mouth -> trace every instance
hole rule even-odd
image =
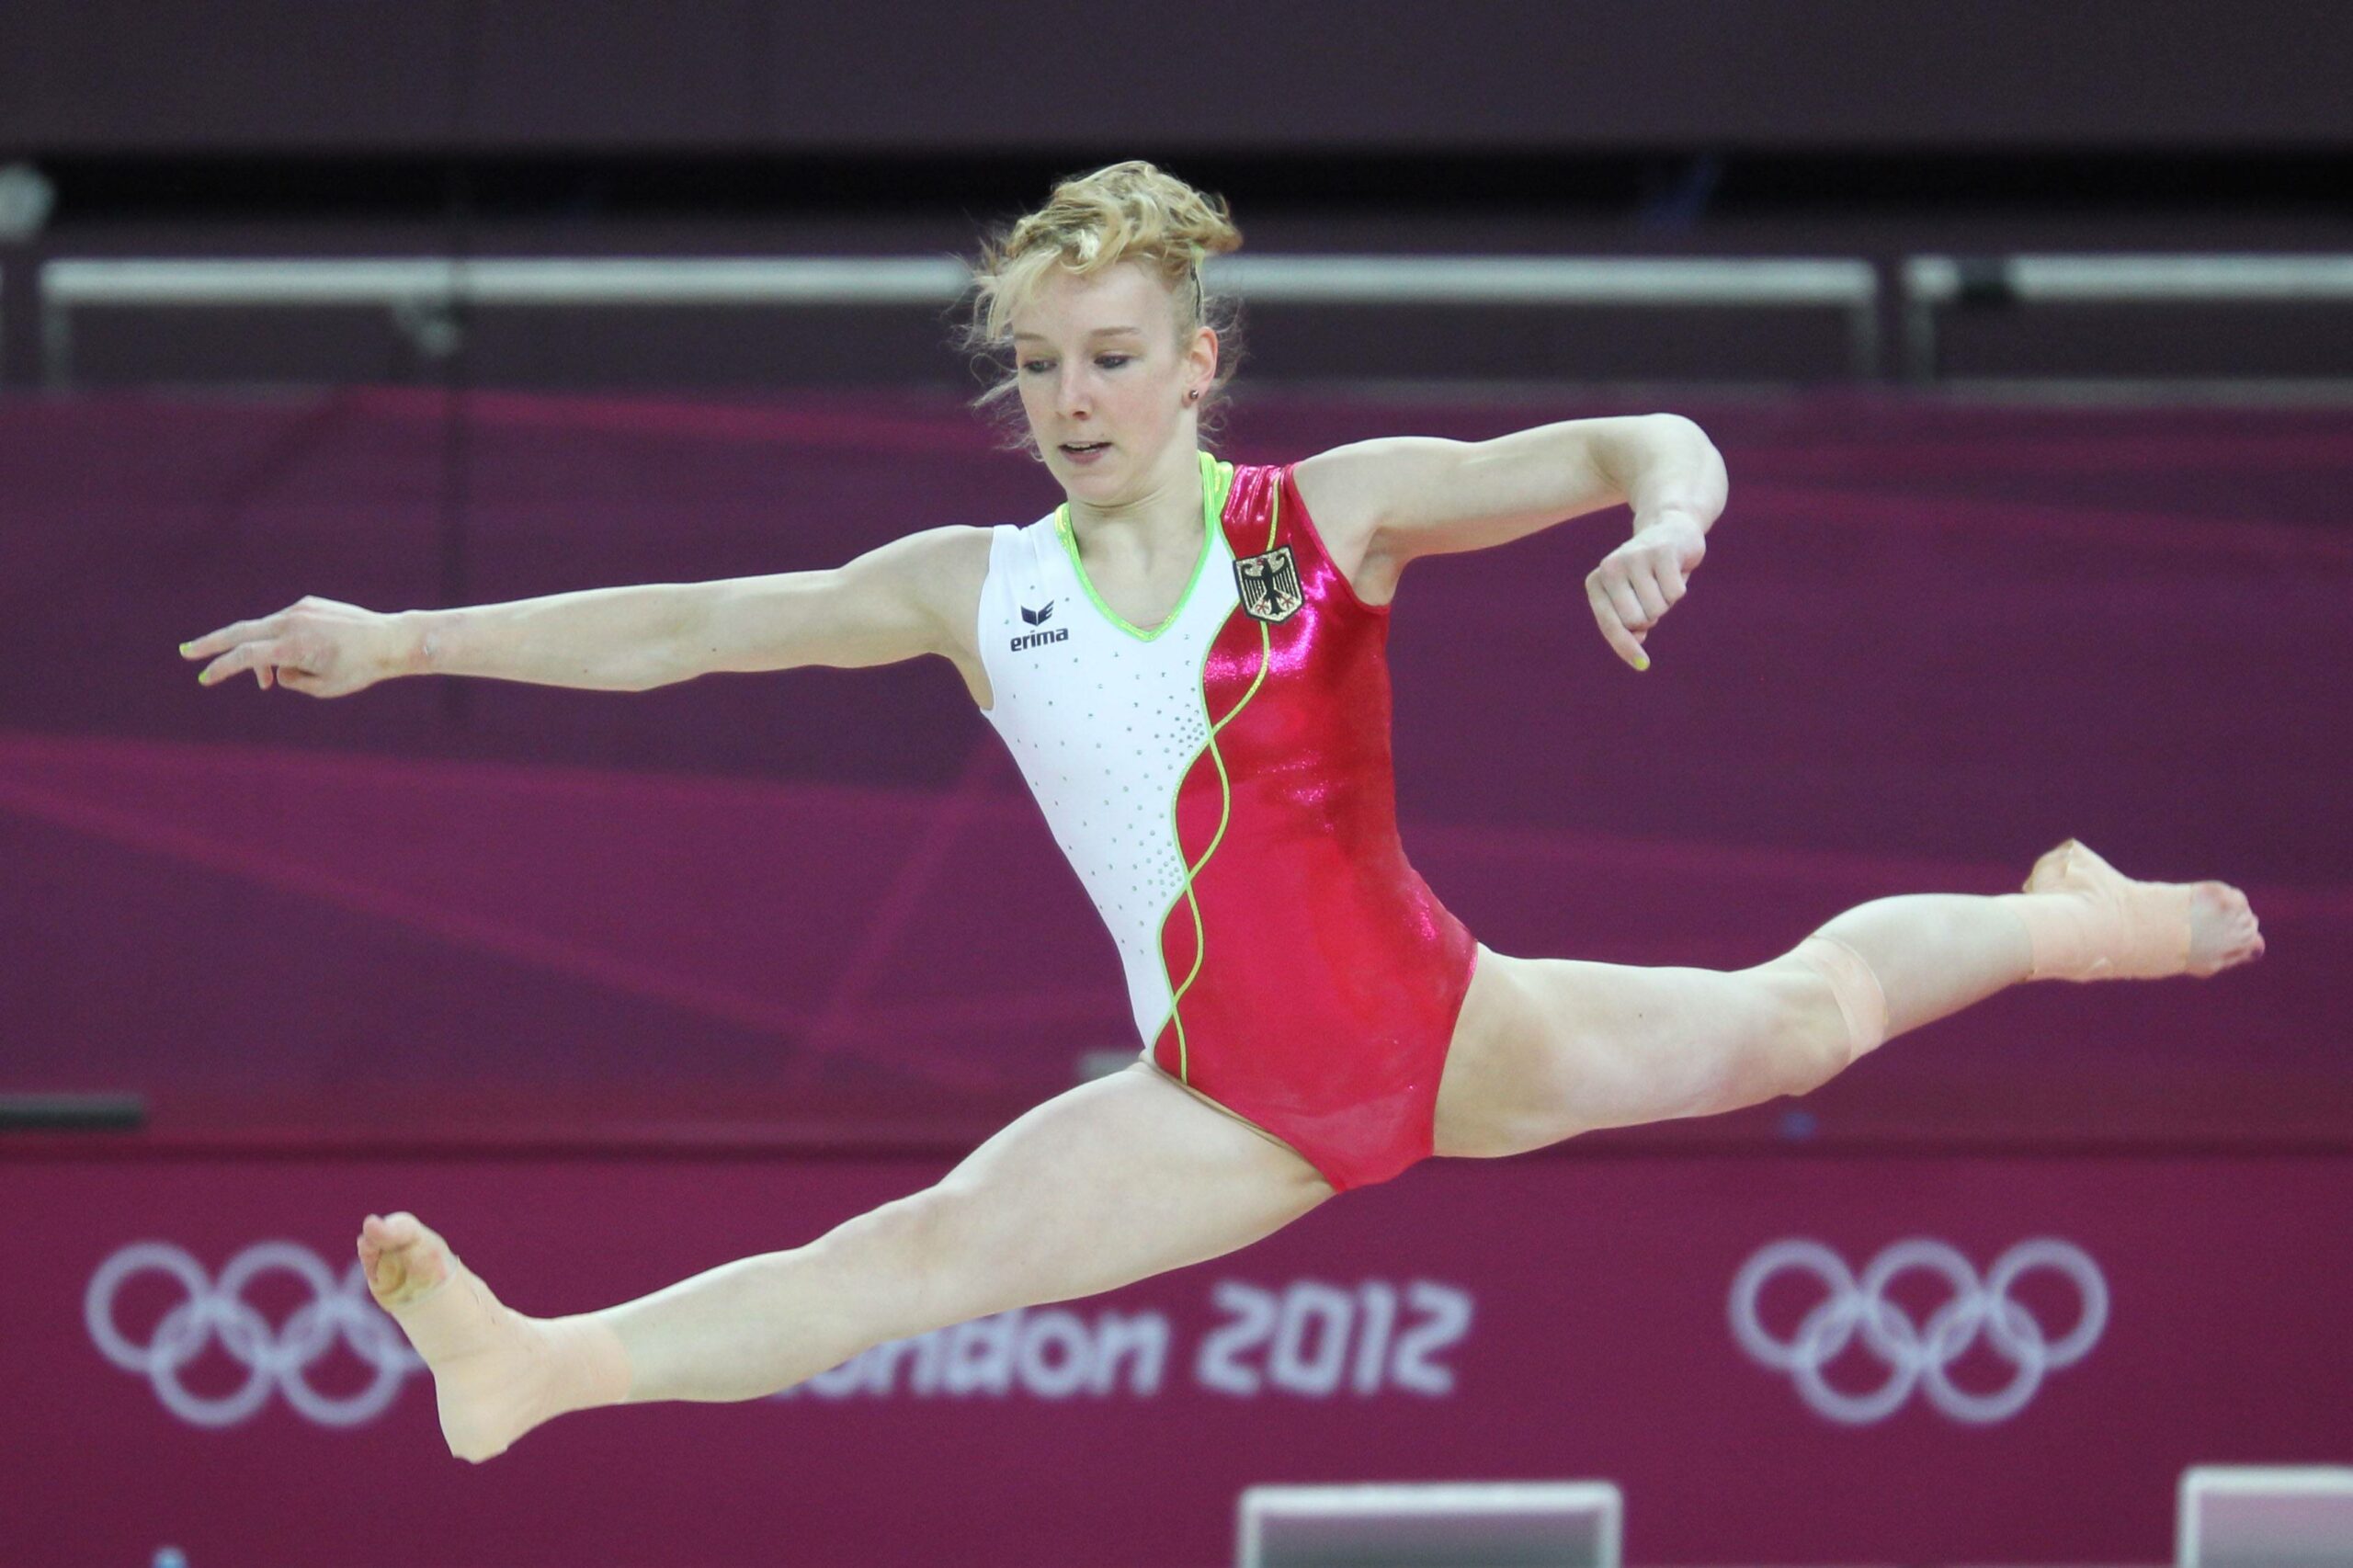
[[[1061,444],[1060,449],[1066,456],[1084,459],[1108,449],[1111,443],[1104,441],[1090,442],[1068,442]]]

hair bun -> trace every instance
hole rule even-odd
[[[1006,338],[1010,312],[1048,268],[1058,266],[1085,277],[1130,260],[1147,265],[1172,286],[1188,279],[1209,256],[1237,251],[1243,240],[1223,199],[1197,189],[1143,160],[1129,160],[1058,182],[1047,204],[986,241],[974,276],[978,292],[974,314],[975,335],[993,345]]]

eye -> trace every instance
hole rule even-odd
[[[1115,369],[1129,363],[1133,357],[1126,354],[1106,354],[1097,357],[1097,364],[1103,369]]]
[[[1051,369],[1051,361],[1041,359],[1032,359],[1022,362],[1019,367],[1021,372],[1027,374],[1040,374]]]

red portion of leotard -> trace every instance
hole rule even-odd
[[[1177,1002],[1154,1046],[1154,1061],[1212,1099],[1291,1144],[1340,1189],[1386,1179],[1430,1153],[1438,1082],[1475,960],[1475,943],[1406,861],[1395,824],[1385,608],[1363,605],[1324,551],[1288,468],[1237,466],[1222,521],[1236,561],[1289,546],[1304,601],[1287,619],[1266,623],[1238,607],[1213,640],[1202,679],[1214,741],[1184,777],[1176,806],[1177,837],[1193,879],[1162,926],[1162,949]]]

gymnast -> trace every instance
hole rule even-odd
[[[1202,262],[1241,244],[1223,202],[1133,161],[1063,182],[1046,205],[985,243],[975,272],[971,341],[996,354],[1003,376],[983,403],[1017,403],[1029,445],[1066,498],[1028,527],[945,527],[906,535],[832,570],[578,592],[498,605],[384,615],[316,597],[184,644],[207,686],[244,674],[312,697],[340,697],[396,675],[459,675],[608,690],[642,690],[706,675],[946,657],[1004,740],[1115,939],[1142,1051],[1135,1064],[1049,1099],[989,1139],[935,1186],[852,1219],[806,1244],[732,1262],[617,1307],[544,1320],[512,1312],[415,1215],[366,1216],[357,1244],[371,1290],[430,1369],[450,1451],[479,1462],[558,1414],[631,1401],[743,1401],[775,1393],[878,1344],[1006,1310],[1094,1294],[1245,1246],[1349,1187],[1389,1179],[1427,1155],[1508,1156],[1597,1129],[1722,1112],[1813,1088],[1887,1040],[2023,981],[2206,976],[2259,956],[2263,943],[2245,896],[2221,882],[2136,882],[2072,839],[2038,859],[2018,894],[1887,897],[1839,914],[1785,954],[1734,972],[1506,956],[1475,942],[1407,863],[1394,823],[1385,634],[1400,577],[1417,558],[1497,546],[1598,508],[1630,506],[1633,528],[1585,582],[1600,635],[1637,672],[1651,631],[1684,597],[1727,494],[1720,455],[1692,421],[1665,414],[1560,422],[1472,444],[1415,437],[1365,440],[1278,467],[1227,464],[1201,448],[1200,423],[1223,389],[1229,306],[1203,290]]]

